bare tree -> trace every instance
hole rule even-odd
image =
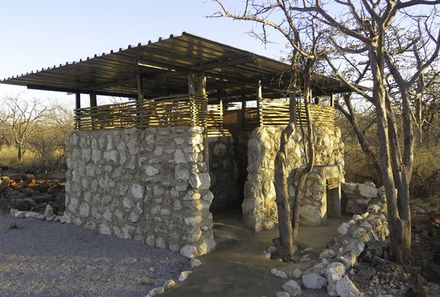
[[[74,118],[72,112],[64,106],[57,104],[52,107],[50,113],[45,113],[43,117],[41,117],[40,121],[33,126],[28,138],[28,142],[30,149],[36,153],[38,157],[43,163],[46,169],[52,166],[60,166],[59,162],[64,156],[65,152],[66,138],[71,132],[74,126]]]
[[[367,57],[372,80],[371,91],[366,91],[342,74],[331,58],[327,58],[328,63],[337,77],[354,91],[362,95],[375,106],[377,130],[380,154],[379,161],[385,188],[392,248],[397,261],[404,262],[408,260],[411,247],[411,225],[409,189],[414,157],[414,125],[423,123],[418,112],[424,87],[424,73],[437,58],[440,46],[440,33],[438,29],[436,4],[440,1],[425,1],[421,0],[403,1],[380,1],[365,0],[354,3],[350,0],[339,0],[327,5],[321,4],[321,1],[304,1],[291,6],[290,10],[300,13],[314,14],[322,24],[333,30],[328,42],[338,54],[346,57],[354,54],[359,55],[363,54]],[[398,112],[403,134],[403,142],[399,141],[398,118],[395,113]],[[405,66],[410,60],[415,64],[414,70],[410,71]],[[396,106],[396,101],[400,101],[399,110]],[[336,11],[341,17],[334,16]]]
[[[404,262],[408,260],[411,247],[411,225],[409,189],[414,157],[414,126],[422,127],[423,121],[421,114],[421,103],[426,86],[425,73],[437,59],[440,47],[440,34],[438,21],[437,0],[412,0],[404,1],[364,0],[360,1],[342,0],[322,2],[318,0],[266,1],[245,0],[243,13],[231,14],[220,1],[216,0],[222,9],[218,15],[240,20],[252,21],[262,25],[262,33],[252,33],[264,42],[267,42],[267,28],[274,29],[284,37],[290,47],[304,57],[310,58],[309,46],[305,46],[302,42],[305,33],[298,29],[298,24],[306,29],[316,25],[315,33],[326,36],[327,53],[323,55],[332,73],[354,92],[358,93],[375,107],[379,157],[378,161],[385,189],[392,248],[397,261]],[[364,72],[368,74],[369,88],[359,87],[359,82],[346,75],[348,67],[362,77]],[[362,144],[365,152],[371,151],[360,133],[358,137]],[[344,63],[337,63],[338,57],[343,59]],[[399,137],[400,125],[403,137]],[[407,65],[413,65],[413,69],[409,69]],[[291,61],[293,65],[298,61]]]
[[[47,107],[42,107],[37,100],[33,100],[30,102],[24,100],[20,100],[18,96],[14,97],[9,97],[4,100],[6,101],[5,108],[5,112],[7,116],[4,122],[9,129],[17,149],[17,156],[20,161],[22,161],[30,131],[35,124],[41,120],[47,110]]]
[[[281,257],[285,261],[290,260],[294,254],[295,243],[299,228],[299,207],[305,193],[305,187],[308,174],[312,171],[314,164],[313,130],[310,118],[309,103],[312,97],[312,75],[315,71],[321,58],[323,48],[321,44],[322,32],[318,31],[319,25],[315,23],[313,16],[306,16],[302,19],[295,19],[290,7],[290,1],[268,1],[261,3],[257,1],[246,1],[242,13],[232,13],[220,0],[216,0],[221,9],[215,15],[215,17],[226,17],[236,20],[255,22],[262,26],[261,34],[255,31],[250,33],[265,43],[269,42],[267,28],[279,33],[287,40],[291,50],[288,59],[290,63],[290,82],[285,90],[286,97],[290,97],[290,116],[289,123],[281,133],[280,144],[275,160],[275,184],[278,218],[279,238],[275,238],[273,241]],[[288,190],[288,181],[290,173],[288,169],[288,157],[287,150],[291,136],[295,130],[297,101],[301,100],[302,96],[307,121],[301,122],[301,131],[304,143],[306,159],[305,164],[295,173],[299,183],[295,189],[294,201],[292,210]],[[277,18],[280,14],[283,18]]]

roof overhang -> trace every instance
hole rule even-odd
[[[166,39],[159,38],[157,42],[150,41],[146,44],[130,45],[125,49],[95,55],[86,59],[47,68],[2,80],[1,83],[23,86],[34,89],[75,93],[92,93],[100,95],[127,97],[137,97],[137,77],[141,76],[144,80],[143,89],[146,99],[174,94],[184,94],[188,92],[188,74],[203,73],[207,79],[207,92],[209,97],[218,97],[220,91],[221,97],[247,96],[254,97],[256,84],[259,79],[262,83],[265,97],[280,97],[288,82],[289,65],[269,58],[190,34],[184,32],[179,36],[171,36]],[[320,95],[349,92],[339,81],[328,77],[316,75],[313,81],[314,94]]]

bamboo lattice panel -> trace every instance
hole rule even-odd
[[[257,127],[260,126],[258,115],[258,109],[254,107],[246,107],[244,110],[244,124],[245,130],[252,130]]]
[[[260,101],[260,108],[262,125],[288,125],[290,118],[289,102],[287,101],[264,99]],[[334,127],[335,109],[331,106],[326,106],[315,104],[308,104],[311,118],[311,122],[330,127]],[[298,127],[301,123],[306,124],[306,116],[304,104],[297,104],[296,109],[296,124]]]
[[[76,130],[82,130],[116,129],[127,128],[142,128],[155,127],[178,126],[205,126],[207,115],[207,102],[206,98],[193,96],[183,96],[163,97],[150,100],[137,101],[133,101],[125,103],[104,105],[93,107],[75,109],[76,125]]]

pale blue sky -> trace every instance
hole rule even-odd
[[[205,18],[219,8],[210,0],[170,0],[166,1],[144,0],[127,0],[123,1],[109,0],[2,0],[0,4],[0,78],[4,78],[79,59],[98,53],[106,52],[140,42],[154,41],[161,37],[166,37],[172,34],[178,35],[183,31],[211,39],[273,58],[279,58],[284,44],[282,38],[278,38],[280,43],[271,45],[266,49],[259,41],[245,34],[252,29],[252,24],[224,19]],[[64,93],[36,91],[0,84],[0,98],[20,93],[23,98],[37,98],[43,101],[53,100],[73,106],[74,96],[68,96]],[[230,0],[229,3],[242,3],[242,1]]]

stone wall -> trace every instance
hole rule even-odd
[[[162,128],[149,128],[144,130],[130,129],[94,131],[80,131],[72,133],[68,141],[66,196],[66,211],[69,221],[88,229],[97,231],[102,234],[115,234],[120,237],[135,239],[148,245],[179,251],[187,257],[205,254],[214,247],[212,228],[212,214],[208,211],[214,195],[209,191],[210,179],[203,157],[204,146],[203,127],[164,127]]]
[[[378,195],[379,191],[374,183],[370,182],[360,183],[356,183],[348,182],[348,183],[342,183],[343,201],[345,211],[351,213],[356,214],[360,214],[365,213],[369,204],[371,199],[376,198]]]
[[[275,198],[274,175],[274,159],[279,147],[280,135],[283,127],[263,126],[255,129],[251,134],[248,143],[248,165],[247,170],[248,174],[246,183],[245,183],[243,207],[243,218],[248,226],[257,231],[264,229],[271,229],[277,221],[277,211]],[[343,153],[343,145],[339,128],[314,127],[315,166],[322,166],[335,165],[341,169],[341,174],[344,166]],[[288,154],[289,158],[288,169],[291,172],[303,165],[305,153],[302,144],[302,137],[300,129],[296,129],[292,134],[288,149]]]
[[[300,211],[299,211],[301,222],[307,225],[321,225],[326,223],[328,215],[332,215],[336,217],[340,216],[341,204],[341,187],[339,186],[329,191],[327,188],[327,181],[330,179],[336,179],[343,180],[343,173],[340,166],[336,165],[328,166],[324,166],[315,166],[310,174],[308,175],[306,183],[306,191],[302,201],[300,201]],[[294,188],[297,184],[297,180],[290,184],[294,186],[289,189],[290,199],[293,200],[295,192]],[[336,193],[330,197],[329,192],[334,190]],[[334,201],[328,201],[332,199]],[[334,209],[329,209],[331,207]]]
[[[209,172],[211,179],[211,187],[210,189],[214,196],[210,210],[213,211],[219,211],[227,209],[232,206],[240,204],[240,195],[241,191],[238,184],[239,173],[237,165],[234,141],[232,136],[217,136],[208,138],[209,146]]]

